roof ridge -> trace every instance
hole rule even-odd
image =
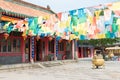
[[[38,10],[42,9],[42,10],[46,12],[46,11],[53,14],[54,13],[56,12],[54,12],[50,9],[37,5],[31,3],[21,0],[4,0],[7,1],[12,2],[12,3],[23,6],[31,8]]]
[[[51,12],[51,10],[49,10],[49,11],[44,9],[38,8],[38,9],[25,6],[27,4],[19,5],[21,4],[17,4],[20,2],[14,3],[16,2],[11,2],[14,0],[0,0],[0,11],[2,11],[2,14],[7,15],[5,14],[12,16],[24,17],[27,16],[34,17],[43,16],[55,14],[56,13]]]

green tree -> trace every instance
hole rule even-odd
[[[102,39],[98,39],[84,40],[79,40],[79,42],[78,43],[82,45],[82,44],[86,44],[91,45],[98,47],[103,47],[107,46],[112,45],[115,43],[120,41],[120,38],[112,38],[114,39],[108,38],[104,38]]]

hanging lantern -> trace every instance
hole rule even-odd
[[[37,34],[36,40],[38,41],[40,38],[39,34],[38,36]]]
[[[51,41],[53,39],[50,35],[49,40]]]
[[[68,43],[72,42],[70,41],[72,40],[68,40]]]
[[[4,33],[4,36],[6,40],[9,36],[9,34],[8,33]]]
[[[33,31],[31,30],[29,30],[28,35],[31,36],[33,35]]]
[[[62,41],[62,39],[60,39],[59,42],[60,44]]]
[[[22,36],[24,40],[27,38],[26,34],[23,33]]]
[[[23,39],[26,40],[27,36],[25,36],[27,35],[23,36]]]

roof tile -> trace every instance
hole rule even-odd
[[[41,16],[50,15],[50,13],[45,12],[38,10],[28,7],[16,4],[3,0],[0,0],[0,7],[1,9],[13,12],[23,14],[30,16],[35,16],[33,17]]]

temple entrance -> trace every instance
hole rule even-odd
[[[78,51],[79,51],[78,54],[78,58],[82,58],[82,54],[81,56],[82,52],[81,54],[81,48],[79,46]]]
[[[30,39],[28,37],[25,41],[25,62],[30,62]]]
[[[42,53],[42,61],[46,60],[45,59],[45,41],[42,41],[41,49]]]
[[[83,47],[83,57],[88,57],[88,52],[87,47]]]
[[[37,40],[39,41],[36,41],[36,61],[41,61],[42,60],[41,53],[41,40]]]
[[[44,61],[45,57],[45,41],[40,39],[41,40],[36,41],[36,61]]]

